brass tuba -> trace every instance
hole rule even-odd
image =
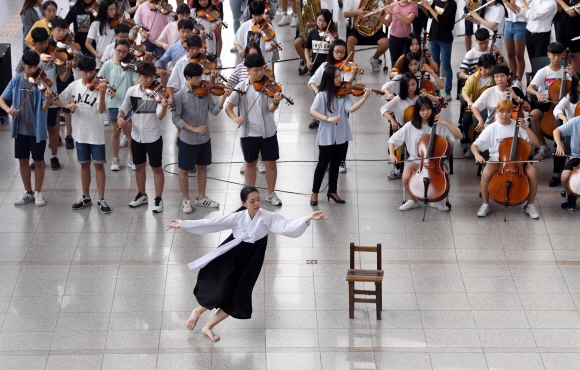
[[[383,25],[380,19],[381,17],[385,18],[385,12],[383,11],[379,13],[371,15],[371,16],[364,18],[361,16],[355,16],[354,21],[353,27],[357,30],[359,34],[365,37],[369,37],[373,36],[381,29]],[[378,0],[361,0],[360,4],[359,9],[364,9],[366,13],[379,8]]]
[[[321,5],[320,0],[296,0],[298,12],[297,16],[298,16],[299,25],[302,39],[306,41],[308,35],[309,29],[307,28],[307,24],[312,22],[316,23],[317,16],[321,9]]]

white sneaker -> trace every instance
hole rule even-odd
[[[270,194],[265,198],[266,201],[271,203],[273,205],[277,206],[281,206],[282,204],[281,200],[278,198],[275,192],[274,192]]]
[[[146,194],[142,194],[139,192],[138,192],[133,201],[132,200],[129,204],[130,207],[134,208],[148,203],[148,198]]]
[[[404,211],[412,209],[417,208],[420,206],[418,201],[416,200],[407,200],[404,204],[399,207],[400,212],[401,211]]]
[[[257,167],[258,172],[262,174],[266,172],[266,167],[264,162],[263,161],[259,161]]]
[[[477,216],[480,217],[486,217],[490,212],[490,208],[489,204],[482,204],[479,209],[477,213]]]
[[[292,18],[290,25],[292,27],[296,27],[298,22],[297,21],[297,16],[295,15],[293,15]]]
[[[199,199],[197,196],[195,202],[195,206],[211,208],[219,208],[220,204],[217,202],[212,200],[206,196],[204,199]]]
[[[369,61],[371,65],[373,73],[374,72],[379,72],[380,70],[380,65],[378,60],[373,59],[371,56]]]
[[[341,162],[339,169],[339,173],[346,173],[347,171],[347,167],[345,162],[343,162],[345,161]]]
[[[515,80],[512,85],[514,87],[516,87],[520,89],[521,91],[522,87],[522,82],[518,80]]]
[[[133,162],[133,159],[131,158],[129,158],[127,163],[127,167],[133,170],[134,172],[135,170],[135,166]]]
[[[401,174],[400,170],[395,167],[393,167],[393,169],[389,175],[387,176],[389,180],[394,180],[402,178],[402,174]]]
[[[290,24],[290,20],[288,16],[287,15],[283,15],[279,23],[278,22],[278,26],[285,26]]]
[[[15,205],[20,205],[30,202],[35,201],[34,192],[29,192],[31,193],[26,192],[22,195],[17,199],[14,202]]]
[[[162,198],[158,197],[156,197],[154,202],[154,206],[152,208],[152,212],[157,214],[158,213],[162,213],[163,211],[163,202]]]
[[[119,171],[120,169],[120,159],[118,158],[113,158],[111,166],[111,171]]]
[[[42,193],[38,192],[35,192],[34,197],[35,201],[35,205],[38,207],[44,206],[45,205],[45,201],[43,198]]]
[[[550,151],[550,147],[546,145],[542,146],[541,146],[538,151],[533,157],[534,160],[541,160],[551,155]]]
[[[104,126],[109,126],[110,124],[109,118],[107,116],[104,120]]]
[[[533,219],[538,219],[539,217],[539,213],[535,205],[533,204],[527,204],[524,208],[525,213],[526,213]]]
[[[243,162],[240,169],[240,174],[244,174],[245,170],[245,162]]]
[[[182,203],[182,212],[185,214],[189,214],[193,212],[193,208],[192,208],[190,200],[184,200]]]
[[[450,210],[448,206],[442,201],[438,201],[440,202],[430,202],[429,205],[431,207],[437,209],[441,211],[446,212]]]
[[[222,67],[222,62],[220,58],[217,58],[216,68],[217,67],[219,69],[223,68]]]
[[[127,147],[128,145],[128,139],[126,135],[123,135],[120,139],[120,147]]]

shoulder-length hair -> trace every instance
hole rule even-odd
[[[429,98],[421,96],[419,97],[414,106],[414,113],[413,118],[411,122],[415,128],[420,129],[422,125],[422,119],[420,115],[421,108],[428,108],[432,110],[431,116],[428,119],[428,124],[431,128],[434,123],[435,112],[432,101]]]
[[[402,77],[400,83],[399,95],[401,100],[403,100],[407,99],[408,95],[408,88],[409,82],[413,80],[417,83],[416,88],[414,93],[416,97],[417,94],[418,96],[419,90],[419,86],[417,78],[411,73],[410,72],[406,72]]]

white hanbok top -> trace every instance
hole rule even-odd
[[[231,229],[235,239],[198,259],[188,264],[189,269],[202,268],[214,259],[230,250],[243,242],[254,243],[267,235],[269,231],[278,234],[294,238],[301,236],[310,224],[305,221],[305,217],[295,220],[287,220],[281,215],[260,208],[252,220],[247,210],[237,212],[224,216],[212,219],[194,220],[180,220],[180,228],[197,235],[203,235],[226,230]]]

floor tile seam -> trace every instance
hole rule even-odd
[[[257,347],[237,347],[176,348],[138,348],[116,349],[78,349],[52,350],[28,350],[0,351],[0,358],[10,356],[62,356],[97,355],[130,354],[152,354],[157,355],[187,353],[265,353],[311,353],[315,352],[326,353],[338,352],[343,353],[483,353],[535,353],[539,354],[546,353],[580,353],[580,348],[548,347],[436,347],[269,347],[265,348]]]
[[[382,260],[382,265],[456,265],[460,266],[481,265],[496,265],[500,266],[504,265],[508,266],[512,265],[537,266],[541,266],[580,265],[580,261],[515,261],[493,260],[389,260]],[[0,261],[0,266],[27,266],[34,265],[38,266],[63,265],[88,265],[86,266],[95,265],[184,265],[192,261],[189,260],[100,260],[88,261],[52,260],[50,261]],[[264,260],[264,264],[271,265],[303,265],[305,260],[287,260],[283,261],[277,260]],[[322,265],[326,265],[349,264],[349,259],[342,260],[317,260],[317,264]],[[362,260],[367,264],[371,264],[374,260]]]

